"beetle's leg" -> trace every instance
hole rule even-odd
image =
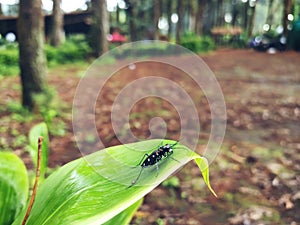
[[[136,179],[132,181],[130,186],[127,187],[129,188],[135,185],[139,179],[141,175],[144,168],[145,167],[142,167]]]

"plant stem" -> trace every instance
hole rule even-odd
[[[25,225],[28,218],[30,214],[35,198],[37,190],[39,178],[40,177],[41,159],[41,155],[42,147],[43,137],[39,137],[38,140],[38,159],[36,171],[36,176],[30,201],[24,218],[22,222],[22,225]]]

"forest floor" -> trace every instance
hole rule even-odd
[[[136,214],[131,224],[144,225],[169,225],[173,224],[180,225],[247,225],[300,225],[300,69],[300,54],[295,52],[285,52],[273,54],[261,53],[249,50],[221,49],[201,56],[216,76],[224,94],[227,111],[227,126],[224,141],[220,152],[210,166],[211,184],[217,193],[219,198],[214,197],[204,185],[200,172],[194,164],[190,163],[177,173],[179,184],[170,181],[162,184],[146,196],[143,204]],[[82,65],[56,67],[49,71],[48,78],[50,86],[55,88],[58,98],[54,98],[52,105],[57,107],[51,134],[49,167],[55,168],[81,156],[78,150],[73,136],[71,110],[76,87],[86,67]],[[19,78],[15,76],[2,78],[0,84],[0,149],[9,149],[20,155],[29,169],[32,164],[26,149],[28,131],[37,121],[36,117],[24,116],[19,104],[21,88]],[[131,118],[132,131],[138,137],[145,138],[149,135],[148,124],[156,109],[166,112],[167,130],[170,138],[177,139],[180,129],[176,120],[178,116],[171,104],[165,103],[157,105],[149,104],[145,101],[132,109],[136,116]],[[110,88],[104,90],[101,100],[100,115],[96,122],[99,134],[103,139],[105,146],[120,144],[110,125],[110,106],[117,93],[124,85],[138,77],[144,71],[139,71],[136,76],[132,74],[126,76],[126,69],[119,82],[110,82]],[[202,103],[203,109],[198,111],[201,125],[201,138],[206,139],[209,135],[210,109],[205,100],[197,99]],[[153,67],[149,66],[148,71],[154,71]],[[174,79],[178,82],[186,82],[181,80]],[[194,93],[192,89],[187,93]],[[202,142],[198,142],[201,149]],[[158,72],[161,68],[155,68]]]

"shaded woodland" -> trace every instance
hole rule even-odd
[[[161,40],[179,44],[195,52],[210,68],[222,90],[226,104],[226,115],[220,115],[220,120],[226,118],[227,127],[219,154],[210,165],[210,182],[218,197],[214,197],[204,185],[200,170],[191,162],[144,197],[143,203],[130,217],[132,225],[185,225],[189,224],[208,225],[296,225],[300,224],[300,172],[300,132],[299,53],[288,49],[276,52],[260,52],[248,48],[249,40],[264,35],[271,37],[289,37],[300,15],[300,0],[144,0],[121,0],[115,1],[93,0],[87,1],[73,13],[71,20],[77,29],[67,31],[66,14],[61,6],[63,0],[53,0],[53,8],[45,8],[40,0],[20,0],[18,4],[7,6],[0,2],[0,19],[17,16],[16,32],[16,42],[0,38],[0,56],[5,54],[4,60],[0,57],[0,68],[8,69],[14,62],[20,70],[13,70],[12,74],[0,74],[0,152],[12,152],[22,159],[23,167],[29,170],[29,177],[33,180],[32,170],[36,168],[36,158],[32,157],[30,134],[37,123],[43,125],[49,138],[47,157],[48,164],[44,166],[41,176],[49,176],[70,162],[82,157],[73,129],[72,114],[74,97],[82,78],[93,60],[120,45],[134,41]],[[105,148],[124,144],[119,136],[129,143],[137,140],[127,133],[128,129],[140,140],[147,139],[151,133],[149,124],[154,117],[162,118],[166,125],[166,139],[178,140],[181,134],[181,119],[175,107],[166,100],[145,98],[132,106],[127,124],[119,131],[115,131],[112,122],[113,103],[126,85],[144,76],[162,75],[185,89],[197,106],[197,113],[201,129],[195,152],[202,155],[211,132],[212,109],[203,90],[199,90],[194,81],[177,69],[168,70],[160,63],[147,62],[143,64],[134,63],[119,70],[108,81],[94,104],[95,128]],[[123,192],[130,192],[134,182],[145,180],[150,173],[139,169],[144,158],[151,154],[151,148],[137,166],[117,163],[118,168],[127,166],[128,172],[133,168],[137,169],[137,176],[124,181],[127,185]],[[83,177],[92,173],[89,169],[80,167],[82,174],[74,174],[67,180],[75,183],[65,188],[76,188],[91,181],[90,177]],[[88,147],[97,146],[96,137],[83,132],[80,137]],[[160,155],[160,163],[178,163],[180,159]],[[97,213],[100,191],[93,191],[95,197],[92,209]],[[89,204],[85,203],[80,190],[70,194],[81,199],[89,214]],[[68,197],[62,210],[73,210],[80,201],[68,205]],[[153,177],[161,172],[160,165],[153,163]],[[81,215],[69,211],[67,215],[71,220]],[[119,108],[116,115],[119,119],[123,116],[125,109]],[[51,221],[52,217],[37,216],[39,220]],[[64,183],[57,178],[56,183],[64,191]],[[180,63],[190,65],[189,59],[183,57]],[[162,88],[172,98],[172,89]],[[113,66],[117,62],[113,58],[106,66]],[[178,104],[185,102],[185,98],[177,98]],[[9,221],[16,219],[19,208]],[[194,123],[188,117],[185,122]],[[87,88],[85,98],[91,91]],[[45,23],[49,24],[50,29],[46,28]],[[25,197],[31,189],[30,184]],[[50,19],[46,23],[45,15]],[[158,126],[159,131],[165,127]],[[38,199],[44,203],[42,196]],[[118,175],[113,167],[113,173]],[[56,191],[50,188],[51,193]]]
[[[148,40],[156,39],[174,41],[180,44],[184,43],[184,35],[191,34],[197,36],[207,36],[212,38],[218,45],[222,44],[235,43],[240,47],[245,46],[251,36],[261,33],[270,33],[274,35],[281,33],[287,36],[292,23],[300,12],[298,0],[271,0],[267,1],[243,0],[221,0],[209,1],[205,0],[175,1],[170,0],[140,1],[135,0],[113,1],[109,2],[98,0],[86,1],[86,10],[92,13],[91,19],[84,21],[91,27],[86,35],[94,51],[94,56],[99,56],[108,49],[107,35],[117,28],[127,41]],[[60,0],[54,0],[52,9],[44,10],[40,1],[33,1],[37,7],[32,7],[25,1],[20,1],[19,7],[11,6],[6,10],[6,14],[15,13],[19,14],[17,35],[20,42],[20,64],[21,74],[32,74],[30,79],[23,79],[24,92],[23,105],[32,108],[31,92],[40,91],[45,84],[38,84],[42,82],[46,67],[41,62],[45,57],[42,49],[45,38],[44,29],[45,25],[42,18],[45,13],[52,14],[50,34],[48,40],[51,45],[58,46],[64,42],[65,38],[63,14]],[[28,73],[30,62],[35,62],[35,69]],[[26,84],[26,80],[35,80],[36,84]],[[34,15],[31,21],[25,21],[29,19],[26,15]],[[39,37],[39,40],[31,39],[30,36]],[[28,28],[23,24],[33,24]]]

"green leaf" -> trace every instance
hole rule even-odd
[[[128,225],[131,220],[134,214],[143,202],[143,198],[142,198],[132,205],[114,217],[108,221],[103,224],[104,225]]]
[[[48,131],[46,123],[42,122],[32,127],[29,133],[29,143],[28,150],[31,157],[36,168],[37,164],[38,146],[38,137],[40,136],[44,137],[43,138],[42,150],[41,159],[40,182],[44,179],[45,174],[48,164],[48,159],[49,151],[48,146],[49,140]]]
[[[26,225],[64,225],[70,224],[74,225],[79,224],[103,224],[136,202],[152,190],[170,175],[179,169],[185,164],[193,159],[200,160],[200,169],[204,169],[202,172],[206,183],[209,185],[208,174],[208,168],[203,166],[206,161],[201,157],[180,143],[173,147],[174,153],[171,157],[163,158],[158,164],[158,171],[156,165],[144,168],[140,177],[135,184],[131,186],[132,182],[138,177],[142,167],[138,165],[146,154],[150,154],[161,145],[175,143],[175,141],[167,140],[149,140],[135,143],[111,147],[94,153],[85,157],[71,162],[62,167],[48,177],[40,186],[37,192],[36,199]],[[19,220],[14,224],[21,224]]]
[[[193,158],[198,166],[202,174],[204,180],[209,189],[213,194],[216,198],[217,196],[217,195],[212,188],[210,184],[209,177],[209,169],[208,162],[206,158],[202,157],[196,153],[194,153],[193,156]]]
[[[24,207],[28,196],[28,190],[29,188],[27,172],[26,168],[24,164],[15,154],[8,152],[0,152],[0,225],[7,225],[11,224]]]

